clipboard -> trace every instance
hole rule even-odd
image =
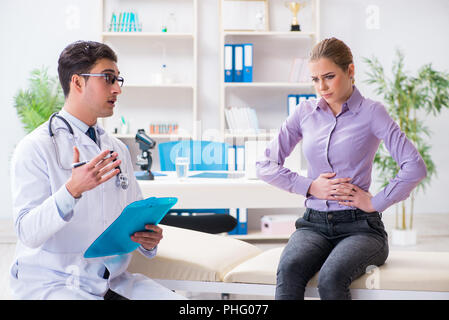
[[[145,230],[145,225],[150,224],[157,225],[171,208],[176,204],[178,198],[170,197],[157,198],[151,197],[146,199],[134,202],[125,207],[121,214],[89,247],[84,254],[84,258],[92,258],[130,253],[141,245],[131,240],[131,235],[138,231]]]

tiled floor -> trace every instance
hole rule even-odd
[[[417,233],[417,244],[413,246],[396,246],[390,243],[390,250],[436,251],[449,251],[449,213],[445,214],[423,214],[415,215],[414,220],[414,227]],[[12,231],[12,222],[9,220],[0,221],[0,255],[2,258],[0,261],[0,288],[8,288],[8,272],[9,266],[13,258],[15,237]],[[221,299],[221,294],[199,294],[181,293],[192,299]],[[264,250],[274,247],[284,246],[286,242],[254,242],[252,243]],[[390,235],[395,223],[395,219],[394,215],[384,215],[383,220],[387,231]],[[272,297],[260,296],[229,295],[228,299],[272,299]],[[0,299],[8,299],[9,295],[8,290],[0,290]]]

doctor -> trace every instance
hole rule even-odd
[[[54,117],[50,125],[48,121],[21,140],[14,152],[11,170],[15,229],[18,239],[15,258],[11,270],[10,284],[15,297],[21,299],[181,299],[184,298],[140,274],[131,274],[126,271],[131,258],[131,254],[91,259],[82,258],[85,250],[120,214],[126,205],[142,198],[141,191],[134,176],[132,163],[129,152],[124,144],[104,131],[97,123],[98,118],[111,116],[124,79],[119,76],[116,55],[107,45],[95,42],[78,41],[66,47],[59,57],[58,66],[59,77],[65,97],[65,104],[58,117]],[[149,259],[156,254],[158,244],[162,237],[162,229],[156,226],[146,225],[148,231],[135,233],[130,239],[141,244],[138,250]],[[122,175],[129,179],[126,187],[116,182],[120,170]],[[72,164],[87,160],[84,165],[72,169]]]

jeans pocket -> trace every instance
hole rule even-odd
[[[313,226],[313,224],[302,217],[300,218],[299,218],[295,221],[295,225],[296,229],[301,228],[307,227],[309,228]]]
[[[378,234],[384,237],[387,237],[387,233],[386,233],[384,225],[381,219],[377,217],[370,217],[366,219],[365,220],[365,221],[368,227]]]

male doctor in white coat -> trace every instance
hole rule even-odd
[[[132,162],[129,152],[124,144],[104,131],[97,123],[98,118],[111,116],[123,82],[119,74],[116,55],[107,45],[89,41],[78,41],[66,47],[59,57],[58,66],[59,77],[65,96],[65,103],[58,115],[65,119],[73,130],[73,134],[69,133],[68,126],[59,118],[54,118],[51,125],[56,144],[50,138],[48,121],[21,140],[14,152],[11,169],[15,229],[18,239],[15,258],[11,269],[10,284],[14,297],[21,299],[180,299],[184,298],[141,274],[131,274],[126,271],[131,258],[130,254],[88,259],[83,257],[85,250],[120,214],[126,205],[142,198],[141,191],[134,176]],[[146,225],[148,231],[136,232],[131,238],[142,245],[136,250],[149,258],[156,254],[158,244],[162,237],[162,230],[158,226]],[[115,183],[120,169],[129,180],[129,188],[123,189]],[[72,169],[71,164],[86,160],[86,164]],[[109,151],[114,151],[108,159]]]

